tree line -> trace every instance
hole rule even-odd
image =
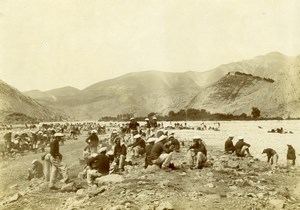
[[[156,116],[159,121],[215,121],[244,120],[281,120],[284,118],[278,117],[269,118],[261,117],[261,111],[256,107],[252,107],[252,110],[250,116],[245,113],[239,114],[241,115],[236,115],[228,113],[227,114],[221,113],[211,113],[208,111],[204,109],[196,109],[192,108],[186,109],[182,109],[176,112],[172,110],[168,112],[168,115],[159,115],[158,113],[152,112],[147,115],[148,116],[139,117],[134,118],[138,121],[144,121],[146,117],[150,119],[154,116]],[[133,113],[129,113],[125,114],[120,114],[115,117],[108,117],[110,116],[103,117],[98,120],[107,121],[128,121],[131,117],[135,117]]]

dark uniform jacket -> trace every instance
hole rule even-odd
[[[149,156],[151,160],[155,160],[163,153],[161,152],[170,153],[171,151],[173,150],[171,150],[166,147],[165,146],[162,142],[158,142],[156,143],[155,143],[151,149],[150,154],[150,156]]]
[[[276,151],[270,148],[265,149],[263,150],[263,154],[266,153],[268,158],[268,162],[269,162],[271,157],[276,154],[277,154]]]
[[[99,173],[104,174],[108,174],[109,172],[110,165],[110,161],[109,157],[104,154],[100,154],[95,157],[88,159],[87,164],[89,166],[93,169],[96,169]]]
[[[228,152],[234,152],[235,150],[235,148],[233,144],[232,139],[228,139],[227,141],[226,139],[225,146],[225,151]]]

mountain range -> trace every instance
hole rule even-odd
[[[22,93],[37,101],[41,105],[64,115],[68,115],[73,119],[85,120],[90,119],[98,119],[104,116],[114,116],[125,113],[133,113],[137,116],[146,116],[149,112],[154,112],[165,115],[171,110],[176,111],[183,109],[193,108],[202,109],[212,112],[240,114],[245,113],[249,115],[252,107],[258,107],[261,111],[261,115],[267,117],[300,117],[300,56],[290,57],[277,52],[273,52],[262,56],[258,56],[252,59],[222,65],[214,69],[203,72],[188,71],[183,73],[152,71],[129,73],[119,77],[99,82],[81,90],[69,86],[48,91],[43,92],[38,90],[29,91]]]

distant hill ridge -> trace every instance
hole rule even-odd
[[[7,121],[13,122],[9,119],[9,115],[15,118],[15,116],[23,116],[21,118],[28,120],[29,119],[40,120],[45,121],[50,120],[61,119],[61,115],[37,102],[33,99],[28,96],[23,95],[22,93],[15,88],[12,87],[0,79],[0,122]]]
[[[300,56],[290,57],[277,52],[273,52],[251,59],[225,64],[211,70],[203,72],[196,72],[190,71],[181,73],[171,72],[149,71],[143,72],[129,73],[119,77],[99,82],[91,85],[83,90],[79,90],[71,87],[47,91],[47,94],[43,95],[33,94],[27,91],[26,93],[43,104],[59,110],[77,119],[97,119],[102,116],[115,116],[121,113],[133,113],[137,116],[144,116],[151,112],[156,112],[162,114],[166,114],[169,110],[177,111],[184,108],[203,108],[212,112],[217,111],[223,113],[233,113],[237,114],[244,113],[250,114],[252,105],[261,109],[262,116],[300,117]],[[236,72],[233,76],[231,72]]]

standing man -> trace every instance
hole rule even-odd
[[[134,141],[134,140],[133,136],[137,133],[139,133],[139,126],[140,126],[138,122],[136,122],[136,120],[132,117],[131,119],[130,117],[129,127],[131,134],[131,143],[135,142]]]
[[[62,156],[59,151],[59,143],[61,140],[63,136],[63,134],[59,133],[55,133],[54,135],[54,139],[50,144],[50,151],[51,157],[50,155],[51,169],[50,179],[49,188],[52,189],[57,189],[55,186],[59,173],[61,173],[63,177],[63,181],[66,182],[67,182],[68,178],[67,166],[66,165],[62,163]]]
[[[225,143],[225,153],[230,154],[234,153],[235,149],[234,146],[233,141],[232,141],[234,137],[233,135],[229,135],[229,136]]]
[[[7,152],[9,157],[11,155],[12,141],[12,132],[9,132],[4,135],[5,145],[6,149],[5,149]]]
[[[158,126],[157,119],[154,115],[152,118],[151,124],[150,122],[151,126],[151,134],[156,133],[157,128]]]
[[[92,155],[92,153],[97,153],[98,149],[99,141],[99,139],[97,135],[97,130],[92,130],[91,133],[91,135],[85,140],[89,147],[88,146],[89,151]]]
[[[287,155],[287,161],[289,166],[289,162],[292,161],[292,166],[295,166],[296,154],[295,150],[292,145],[286,145],[288,146]]]
[[[150,134],[151,125],[149,119],[150,118],[146,118],[145,120],[146,122],[145,126],[146,132],[146,138],[149,138]]]

